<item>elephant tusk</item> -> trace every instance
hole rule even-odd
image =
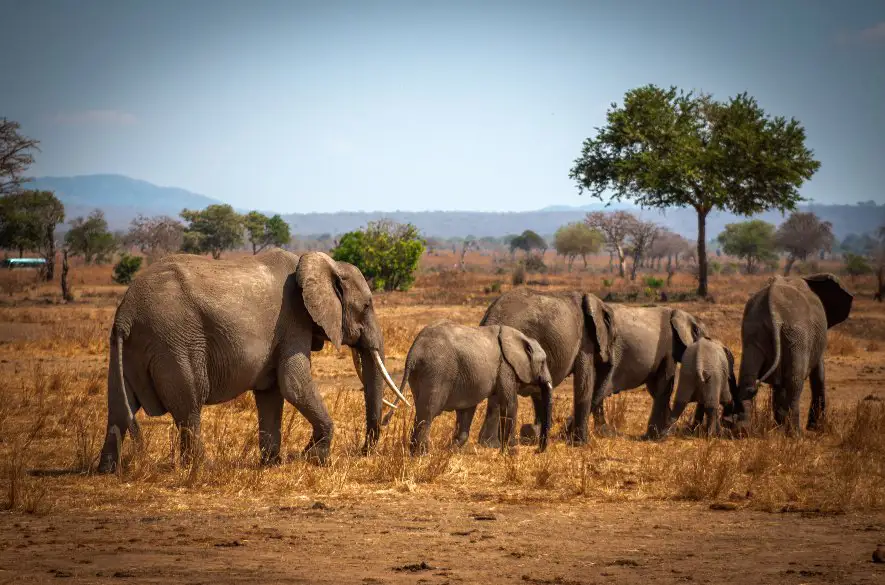
[[[381,371],[385,381],[394,392],[407,406],[412,406],[393,381],[385,367],[380,355],[377,350],[372,352],[375,360]]]
[[[357,351],[351,348],[351,353],[354,366],[359,379],[361,383],[365,387],[362,370],[361,359]]]
[[[382,398],[382,400],[383,404],[384,404],[395,410],[398,408],[396,404],[392,403],[391,402],[387,400]]]

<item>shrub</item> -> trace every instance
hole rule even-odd
[[[113,281],[119,284],[127,285],[131,283],[136,273],[141,267],[143,258],[139,256],[135,256],[124,253],[120,258],[119,262],[114,267],[114,272]]]
[[[543,261],[542,257],[534,255],[529,255],[526,259],[522,261],[526,271],[530,273],[543,273],[547,272],[547,266]]]
[[[367,229],[348,232],[342,236],[337,247],[330,254],[335,260],[348,262],[358,267],[374,290],[407,291],[413,283],[419,260],[425,249],[424,241],[420,238],[417,229],[411,224],[401,224],[388,220],[369,222]]]
[[[662,279],[651,276],[647,276],[644,280],[646,286],[654,291],[659,289],[663,287],[666,282]]]
[[[845,271],[852,277],[865,275],[872,273],[872,268],[866,258],[860,255],[850,253],[845,255]]]

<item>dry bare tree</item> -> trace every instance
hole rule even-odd
[[[617,254],[619,275],[624,278],[626,274],[625,265],[625,243],[639,221],[634,215],[626,211],[617,211],[613,212],[596,212],[588,213],[585,222],[588,226],[597,230],[603,234],[607,245],[611,251]]]
[[[637,220],[631,228],[630,237],[633,260],[631,272],[631,280],[635,280],[638,267],[642,264],[643,259],[648,255],[659,233],[659,227],[655,222]]]
[[[40,141],[23,136],[19,133],[20,123],[0,117],[0,196],[15,192],[20,190],[22,184],[30,179],[24,176],[25,171],[35,161],[31,151],[40,151],[37,147]]]

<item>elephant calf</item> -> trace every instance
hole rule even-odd
[[[678,386],[672,411],[669,420],[667,431],[669,433],[689,402],[698,402],[691,428],[694,431],[704,421],[707,435],[721,435],[719,404],[728,406],[737,392],[737,385],[734,369],[734,358],[732,352],[720,342],[706,337],[701,337],[685,349],[682,359],[682,364],[678,377]]]
[[[411,440],[411,454],[426,452],[427,439],[433,419],[443,411],[457,411],[457,421],[453,445],[459,448],[466,442],[477,405],[495,394],[501,404],[500,422],[504,439],[501,444],[508,445],[517,412],[517,392],[522,386],[537,385],[541,387],[542,399],[540,450],[545,450],[552,412],[552,382],[545,352],[537,341],[508,326],[489,326],[469,327],[443,319],[424,328],[416,338],[408,353],[402,383],[411,385],[415,406],[415,424]]]

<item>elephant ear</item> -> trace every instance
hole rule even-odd
[[[338,350],[341,346],[343,330],[342,287],[335,263],[327,255],[317,252],[310,252],[301,256],[296,271],[296,281],[300,288],[305,306],[315,324],[320,327],[325,334]]]
[[[854,295],[845,289],[837,277],[830,273],[822,273],[803,277],[809,287],[820,299],[826,313],[828,329],[848,319],[852,306]]]
[[[533,349],[528,339],[516,330],[508,327],[501,327],[499,334],[499,341],[504,359],[513,369],[518,379],[524,384],[528,384],[532,382],[531,365]]]
[[[726,355],[728,371],[728,382],[731,395],[733,399],[737,396],[737,382],[735,374],[735,359],[731,350],[723,344],[721,344]]]
[[[610,362],[614,331],[613,320],[614,314],[611,308],[596,296],[588,293],[584,295],[582,300],[583,310],[585,314],[585,321],[588,320],[592,323],[601,359],[604,363]]]
[[[686,348],[699,339],[702,335],[702,330],[695,318],[685,311],[678,309],[674,309],[671,314],[670,320],[671,326],[674,332],[673,341],[673,354],[676,361],[681,363],[682,357]]]

